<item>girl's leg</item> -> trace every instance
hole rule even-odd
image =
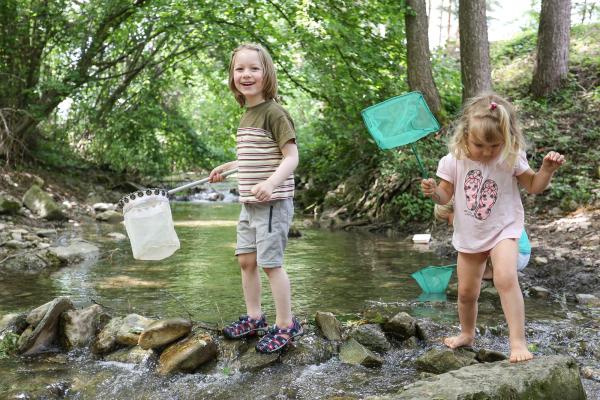
[[[262,315],[261,304],[261,283],[260,276],[257,264],[256,252],[252,253],[238,254],[238,262],[241,268],[242,283],[247,312],[250,317],[254,319],[260,319]]]
[[[509,328],[509,338],[511,351],[510,358],[511,362],[525,361],[533,358],[533,356],[528,350],[524,330],[524,305],[522,293],[519,286],[516,266],[517,262],[518,248],[517,241],[512,239],[501,240],[495,248],[491,250],[491,256],[494,267],[494,285],[500,296],[502,306]]]
[[[277,267],[273,268],[263,268],[267,275],[269,280],[276,310],[276,325],[281,328],[286,328],[292,325],[291,300],[291,291],[289,278],[285,270],[281,267]]]
[[[475,326],[477,315],[477,302],[480,292],[482,276],[486,265],[487,253],[478,253],[472,254],[459,252],[457,264],[458,288],[458,310],[461,329],[460,335],[444,339],[444,343],[451,348],[455,348],[473,345],[475,336]]]

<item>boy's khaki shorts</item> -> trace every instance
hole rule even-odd
[[[283,263],[283,256],[288,237],[288,233],[293,217],[293,198],[259,203],[243,203],[237,227],[237,242],[235,255],[257,252],[257,265],[264,268],[280,267]]]

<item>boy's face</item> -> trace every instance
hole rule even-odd
[[[257,51],[249,49],[242,49],[235,54],[233,70],[233,77],[235,86],[238,91],[244,95],[246,101],[246,105],[250,107],[264,102],[263,85],[264,69],[262,65]]]

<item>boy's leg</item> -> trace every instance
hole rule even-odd
[[[261,281],[256,259],[256,252],[252,253],[238,254],[238,262],[241,268],[242,286],[248,315],[254,319],[259,319],[262,317],[261,302]]]
[[[291,291],[289,278],[285,270],[281,267],[276,267],[272,268],[263,268],[269,279],[276,310],[276,324],[278,327],[285,328],[289,327],[292,323],[291,302]]]
[[[494,285],[500,296],[502,306],[507,322],[509,329],[509,338],[511,351],[510,362],[526,361],[534,357],[528,350],[524,330],[524,303],[522,293],[519,286],[516,266],[518,251],[517,241],[512,239],[506,239],[498,243],[495,248],[491,250],[491,256],[494,267]]]
[[[477,316],[477,302],[479,295],[481,284],[482,275],[486,265],[487,253],[478,253],[472,254],[459,252],[457,264],[458,288],[458,310],[461,329],[460,335],[452,337],[445,338],[444,343],[451,348],[455,348],[473,345],[475,336],[475,324]]]

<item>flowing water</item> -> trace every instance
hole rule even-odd
[[[195,320],[220,324],[237,318],[244,310],[239,268],[233,254],[235,246],[235,228],[240,206],[234,203],[198,203],[182,202],[171,204],[181,249],[168,259],[159,262],[137,261],[132,258],[128,241],[114,242],[107,240],[106,233],[125,230],[121,225],[92,224],[84,228],[85,239],[102,245],[101,260],[61,269],[48,276],[6,276],[1,278],[0,315],[12,312],[24,312],[60,296],[69,296],[77,306],[86,306],[95,301],[121,315],[133,312],[152,318],[181,316]],[[399,349],[386,354],[383,370],[374,370],[343,365],[335,358],[323,364],[296,369],[280,364],[257,373],[205,372],[160,378],[143,367],[93,360],[85,350],[41,358],[0,360],[0,392],[15,395],[32,385],[31,376],[36,376],[34,393],[67,393],[67,397],[121,399],[129,398],[152,399],[221,398],[325,398],[346,393],[357,396],[391,393],[415,377],[406,354]],[[285,266],[292,284],[292,302],[294,314],[311,320],[317,310],[334,312],[341,320],[356,319],[368,301],[411,302],[419,299],[420,289],[409,274],[425,266],[448,264],[422,246],[412,244],[409,239],[393,239],[367,234],[304,229],[300,238],[290,239],[285,255]],[[562,319],[566,312],[563,305],[527,299],[526,304],[528,318],[543,321]],[[418,318],[427,317],[453,325],[457,324],[455,306],[433,307],[416,302],[410,313]],[[267,279],[263,278],[263,308],[268,317],[274,321],[274,308]],[[503,322],[497,309],[481,310],[480,321]]]

